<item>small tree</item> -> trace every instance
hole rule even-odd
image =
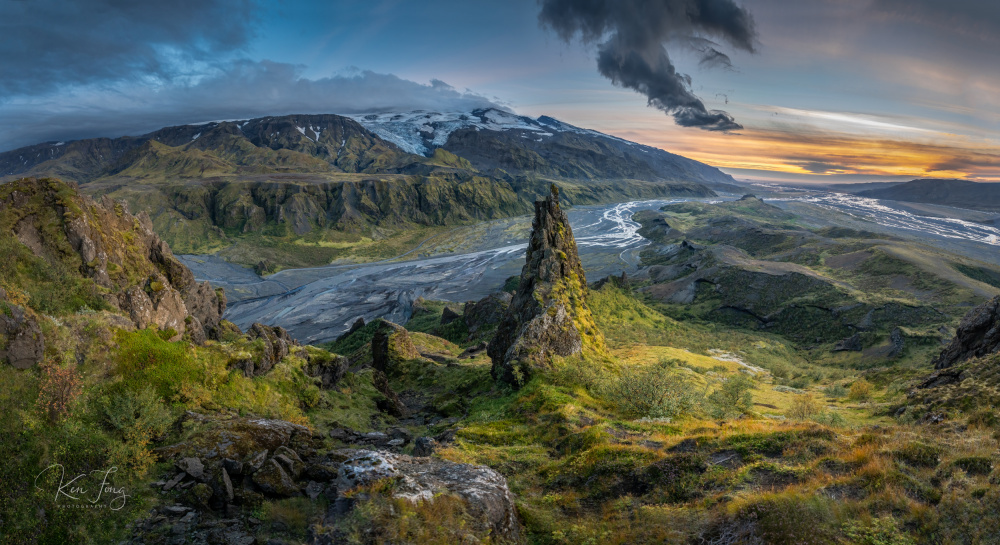
[[[72,405],[81,392],[82,387],[74,366],[62,367],[55,363],[51,362],[41,367],[41,382],[37,405],[40,411],[52,422],[56,422],[71,412]]]
[[[812,394],[803,394],[795,397],[791,407],[788,412],[788,416],[794,419],[801,420],[807,420],[820,413],[821,409],[820,405],[815,399]]]
[[[111,388],[107,394],[98,400],[103,422],[110,429],[118,433],[122,441],[111,448],[110,458],[116,464],[143,473],[156,461],[148,448],[149,443],[155,438],[165,433],[173,419],[168,408],[152,387],[148,386],[135,391],[127,389],[120,383]]]
[[[724,380],[718,389],[711,393],[707,398],[708,412],[715,418],[723,419],[738,416],[750,412],[753,404],[751,391],[754,385],[752,379],[741,373]]]

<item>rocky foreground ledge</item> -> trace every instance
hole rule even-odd
[[[345,538],[340,523],[377,494],[413,505],[456,501],[462,508],[470,535],[490,538],[495,543],[521,543],[522,529],[516,513],[514,498],[504,477],[489,467],[456,463],[429,456],[439,441],[431,438],[417,438],[414,452],[428,456],[413,456],[391,451],[412,441],[403,429],[393,434],[363,434],[335,428],[330,436],[361,448],[322,449],[323,439],[303,426],[280,420],[245,418],[221,418],[189,413],[185,420],[198,429],[187,441],[158,449],[159,456],[174,463],[174,471],[151,485],[173,501],[153,510],[148,517],[135,523],[130,544],[219,543],[249,545],[255,543],[262,523],[252,509],[267,499],[300,497],[327,507],[320,522],[310,528],[307,544],[338,544]],[[269,539],[271,545],[282,542]]]

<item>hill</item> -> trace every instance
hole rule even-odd
[[[919,179],[885,188],[868,190],[855,193],[863,197],[910,202],[935,204],[982,211],[1000,211],[1000,183],[979,183],[954,179]]]

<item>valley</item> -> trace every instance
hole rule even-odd
[[[344,332],[359,318],[369,321],[380,316],[400,323],[409,319],[414,301],[420,298],[461,302],[479,299],[500,288],[506,279],[519,273],[524,248],[517,244],[531,229],[527,218],[516,218],[454,229],[425,239],[420,247],[386,262],[374,264],[345,264],[283,271],[261,278],[251,271],[210,257],[180,256],[200,280],[209,280],[216,286],[225,288],[231,304],[227,318],[243,327],[257,321],[286,328],[296,337],[311,342],[327,342]],[[815,192],[791,197],[773,188],[758,186],[747,189],[770,197],[765,201],[795,213],[799,224],[812,229],[839,227],[912,240],[987,263],[1000,265],[1000,258],[994,250],[1000,243],[1000,228],[961,219],[919,215],[899,205],[841,194]],[[576,230],[581,259],[588,274],[596,278],[623,272],[634,275],[640,264],[640,252],[649,242],[638,233],[639,226],[631,216],[684,199],[636,201],[607,206],[579,206],[569,209],[570,220]],[[735,201],[739,196],[729,195],[720,200]],[[952,270],[943,274],[961,278],[960,274]],[[979,288],[978,295],[987,296],[989,292]]]

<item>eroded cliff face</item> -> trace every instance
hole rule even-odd
[[[15,238],[6,242],[19,253],[26,249],[49,267],[44,276],[56,274],[67,283],[84,282],[72,288],[86,294],[90,300],[121,311],[139,328],[154,326],[176,338],[186,334],[195,342],[202,342],[213,334],[220,323],[226,304],[224,295],[205,283],[196,282],[191,271],[175,258],[168,245],[155,234],[148,214],[132,215],[124,203],[105,198],[98,202],[79,193],[75,187],[57,180],[27,178],[0,186],[0,236]],[[31,297],[22,294],[11,299],[26,299],[30,306],[36,307],[45,301],[31,301]],[[37,275],[26,273],[25,282],[38,281]],[[52,285],[47,290],[71,287]],[[9,291],[20,291],[16,285],[10,285]],[[17,284],[15,279],[7,277],[6,282]]]
[[[488,353],[493,361],[492,374],[494,378],[515,385],[520,385],[527,381],[534,369],[549,366],[552,356],[570,356],[579,354],[587,347],[604,351],[604,341],[594,322],[586,303],[587,283],[568,218],[560,207],[557,187],[552,186],[550,195],[543,200],[536,201],[532,232],[518,288],[488,348]]]
[[[967,313],[962,319],[951,342],[933,362],[935,369],[943,369],[951,367],[969,359],[988,355],[1000,350],[1000,295],[980,305]]]

